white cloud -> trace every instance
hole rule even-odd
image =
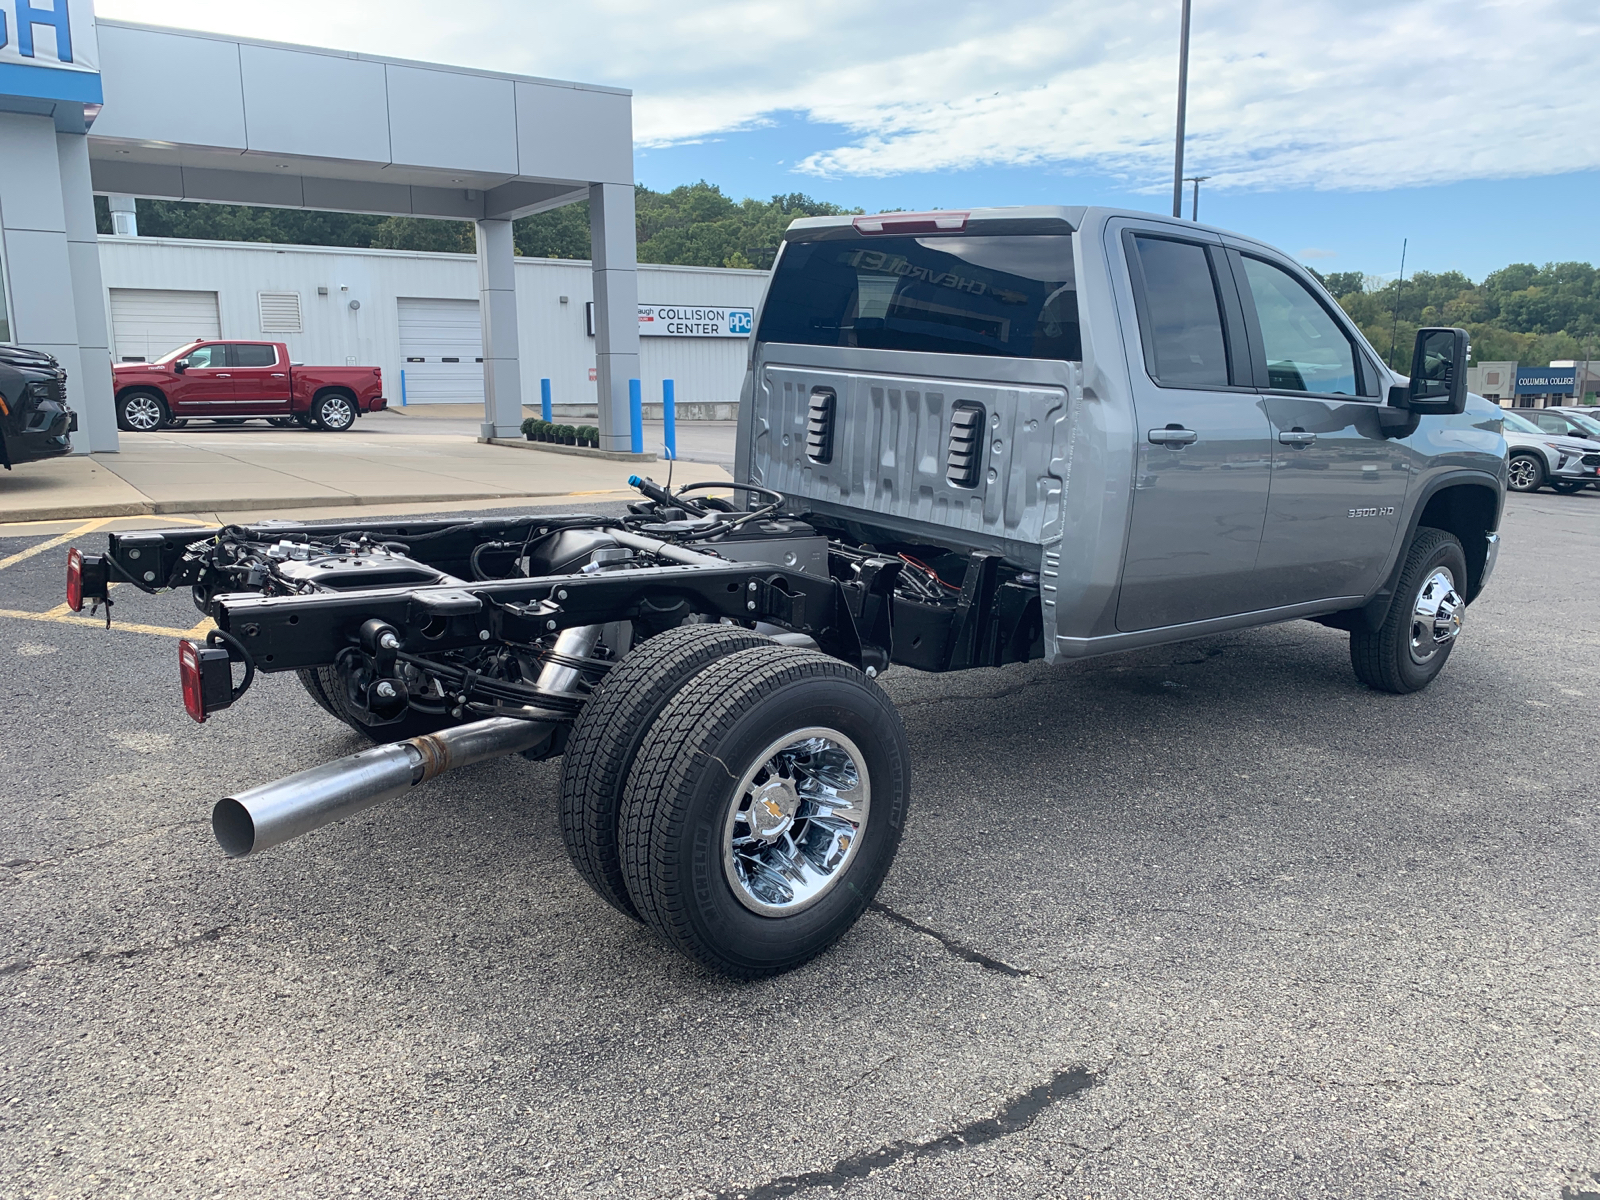
[[[838,145],[806,157],[794,169],[815,176],[882,175],[1016,165],[1116,175],[1154,191],[1168,186],[1175,91],[1177,0],[1057,0],[1029,5],[975,5],[954,0],[812,0],[699,0],[695,5],[663,5],[651,0],[593,0],[581,5],[357,0],[219,4],[212,0],[97,0],[99,14],[633,87],[638,144],[663,146],[756,127],[788,112],[844,129]],[[1600,59],[1600,9],[1590,0],[1221,0],[1195,9],[1187,165],[1211,177],[1208,188],[1383,188],[1600,168],[1600,90],[1593,85],[1593,64]]]

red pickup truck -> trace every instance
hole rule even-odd
[[[307,428],[338,432],[351,428],[360,414],[385,409],[380,367],[308,367],[290,363],[286,344],[260,341],[198,340],[178,348],[152,362],[115,364],[113,368],[118,427],[132,432],[181,427],[194,418],[234,424],[256,416],[282,426],[297,423]]]

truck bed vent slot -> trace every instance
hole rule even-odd
[[[808,458],[814,463],[825,464],[832,462],[834,417],[836,405],[836,393],[830,388],[814,388],[811,394],[808,413],[806,450]]]
[[[983,432],[985,412],[980,404],[964,401],[956,403],[951,414],[946,463],[946,478],[950,484],[961,487],[973,487],[977,484],[982,463]]]

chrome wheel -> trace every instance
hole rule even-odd
[[[318,412],[318,419],[329,430],[340,431],[352,424],[355,419],[354,409],[344,397],[335,395],[327,398],[322,402]]]
[[[832,728],[812,727],[787,734],[760,753],[735,790],[723,830],[723,867],[734,896],[748,909],[765,916],[790,916],[815,904],[839,882],[862,841],[870,805],[870,787],[863,754],[852,740]]]
[[[154,397],[147,394],[137,394],[126,399],[123,403],[124,420],[131,429],[138,431],[152,431],[159,428],[164,418],[164,413],[161,403]]]
[[[1513,491],[1527,491],[1536,490],[1541,483],[1542,473],[1538,463],[1533,459],[1525,455],[1512,458],[1508,465],[1508,482]]]
[[[1464,602],[1456,590],[1453,575],[1448,568],[1439,565],[1427,576],[1413,604],[1410,637],[1410,656],[1415,664],[1424,665],[1457,637],[1461,631]]]

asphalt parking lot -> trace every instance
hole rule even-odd
[[[187,596],[122,598],[114,631],[57,618],[65,546],[6,563],[68,527],[0,538],[0,610],[0,647],[0,1048],[0,1193],[9,1196],[778,1196],[1079,1198],[1169,1196],[1600,1198],[1600,802],[1595,797],[1600,744],[1600,494],[1510,496],[1500,566],[1440,681],[1418,697],[1380,696],[1355,682],[1343,635],[1303,621],[1052,669],[1039,664],[941,677],[890,671],[916,758],[911,822],[877,910],[818,962],[775,980],[737,985],[699,971],[590,894],[567,864],[554,813],[559,765],[501,761],[459,771],[411,796],[241,863],[222,858],[205,819],[220,794],[361,748],[287,676],[267,677],[237,706],[196,727],[180,707],[173,636],[199,619]]]

